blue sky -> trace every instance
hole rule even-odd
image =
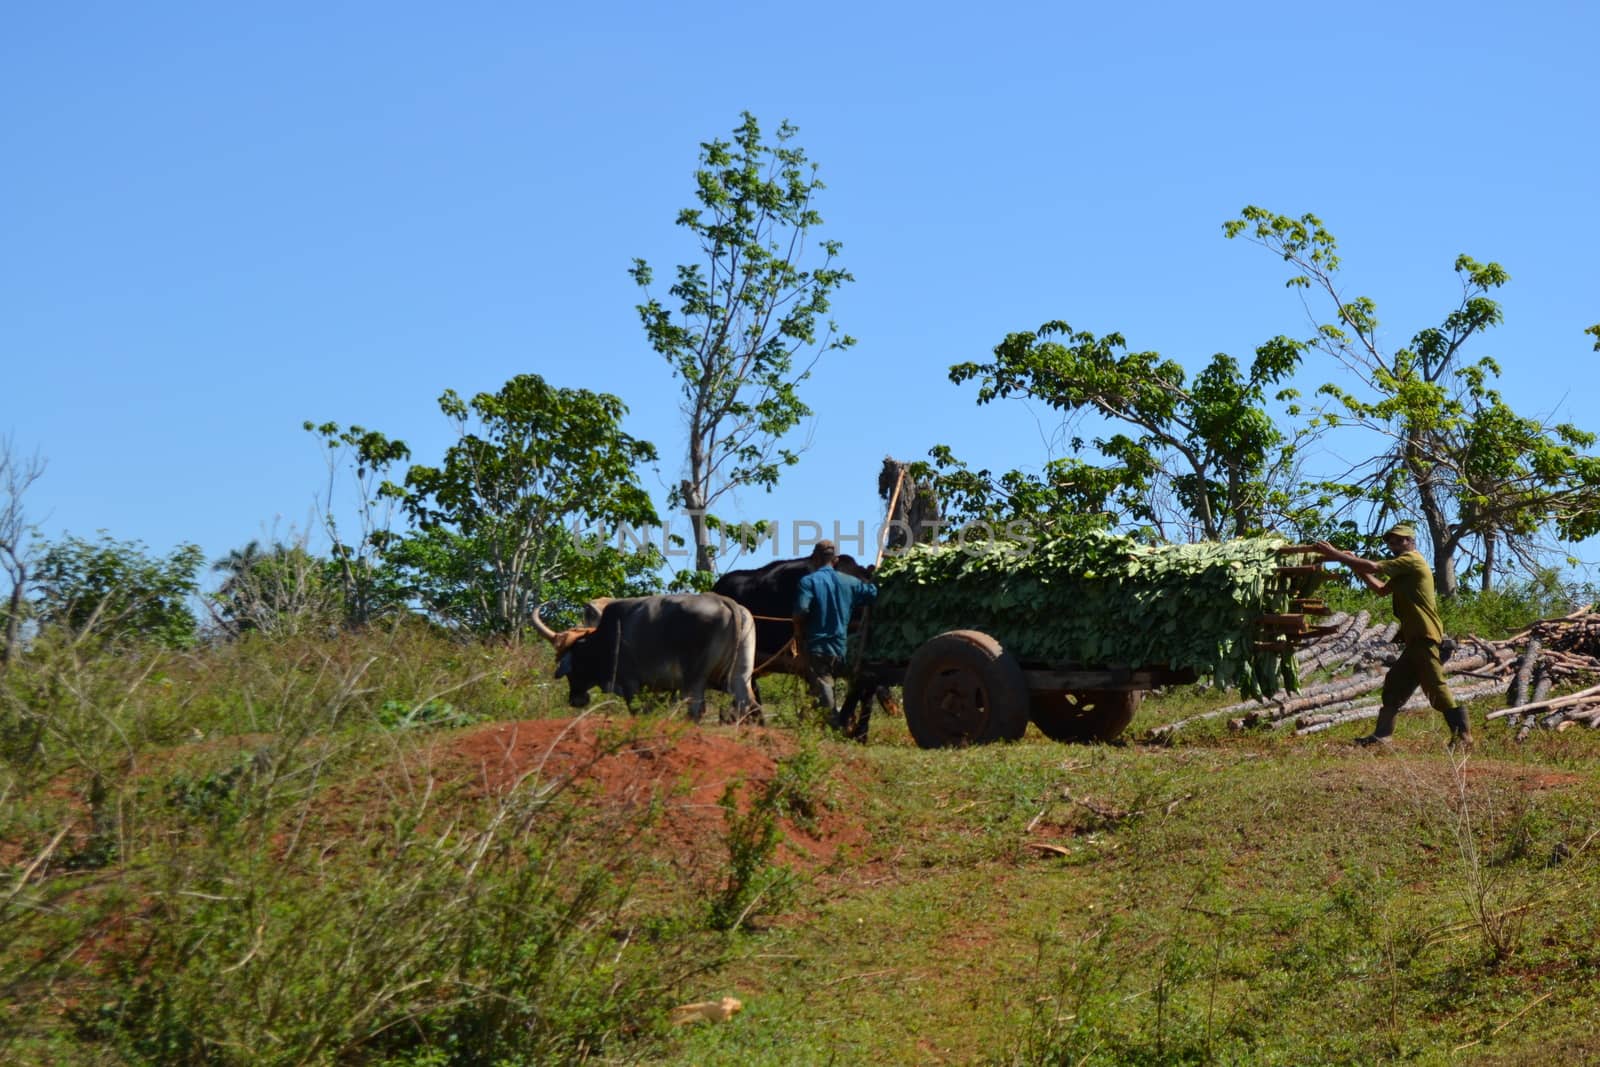
[[[437,395],[492,390],[519,372],[620,395],[632,409],[626,427],[662,450],[652,490],[677,480],[683,440],[673,381],[639,329],[628,265],[641,255],[663,276],[693,253],[673,217],[690,199],[698,143],[729,134],[747,108],[769,129],[787,118],[828,186],[817,204],[857,280],[835,302],[834,317],[860,344],[823,362],[803,394],[815,411],[807,454],[774,494],[743,493],[732,517],[874,519],[876,471],[884,455],[920,459],[938,441],[980,466],[1033,468],[1047,458],[1054,419],[1018,404],[975,408],[972,388],[947,383],[948,364],[985,357],[1004,334],[1058,318],[1198,366],[1217,350],[1247,358],[1258,342],[1308,325],[1279,261],[1220,232],[1245,204],[1320,216],[1340,240],[1346,292],[1373,296],[1393,345],[1441,318],[1459,295],[1450,264],[1461,251],[1506,266],[1505,321],[1475,351],[1499,357],[1513,406],[1600,429],[1600,383],[1585,326],[1598,321],[1600,8],[1582,3],[1347,5],[837,4],[25,4],[0,33],[0,435],[49,462],[25,503],[48,537],[105,530],[163,551],[188,540],[215,558],[248,541],[307,528],[327,472],[303,419],[359,423],[408,440],[418,461],[433,462],[451,440]]]

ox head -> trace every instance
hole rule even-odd
[[[557,661],[554,678],[568,677],[569,682],[569,705],[582,708],[588,704],[588,690],[594,682],[588,680],[589,671],[574,668],[588,658],[585,653],[603,612],[603,606],[595,607],[597,601],[593,601],[586,608],[586,621],[593,617],[595,625],[573,628],[558,633],[543,622],[541,615],[542,605],[532,613],[532,623],[536,631],[551,644]]]
[[[837,556],[834,561],[835,570],[863,581],[876,581],[876,565],[862,566],[853,556],[841,554]]]
[[[609,604],[614,600],[610,597],[598,597],[591,599],[584,607],[584,626],[592,629],[598,627],[605,608]]]

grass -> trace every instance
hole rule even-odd
[[[693,1033],[668,1063],[782,1063],[820,1032],[836,1062],[1147,1063],[1280,1063],[1462,1062],[1459,1056],[1523,1055],[1527,1062],[1560,1062],[1587,1039],[1585,1009],[1600,955],[1586,946],[1600,911],[1585,887],[1594,875],[1595,774],[1544,787],[1542,763],[1506,746],[1458,769],[1439,745],[1408,740],[1386,761],[1326,740],[1280,742],[1271,754],[1243,745],[1219,749],[1066,748],[1032,740],[1015,746],[958,753],[905,753],[873,747],[859,759],[880,780],[871,852],[860,865],[874,877],[831,888],[828,906],[730,970],[731,987],[760,993],[765,1010],[730,1028]],[[1509,954],[1489,923],[1521,916]],[[1041,833],[1057,850],[1035,852],[1022,843]],[[1063,789],[1092,804],[1043,802]]]
[[[1169,747],[1056,745],[1032,732],[1018,744],[959,751],[918,751],[901,721],[875,714],[868,746],[836,742],[818,727],[795,686],[768,686],[782,744],[720,726],[660,735],[651,719],[599,733],[592,760],[626,756],[645,767],[697,750],[750,757],[704,801],[691,801],[692,780],[653,802],[625,807],[545,774],[490,792],[430,748],[496,722],[569,716],[542,649],[479,648],[403,631],[323,641],[248,641],[176,656],[49,647],[0,681],[0,1058],[9,1063],[339,1063],[982,1064],[1577,1063],[1600,1057],[1588,1020],[1599,979],[1600,731],[1572,731],[1516,743],[1489,723],[1469,761],[1450,757],[1436,715],[1403,717],[1394,751],[1380,757],[1346,744],[1360,724],[1312,737],[1183,730]],[[1229,698],[1186,689],[1147,700],[1128,736]],[[729,1023],[667,1025],[672,1005],[728,995],[745,1005]]]

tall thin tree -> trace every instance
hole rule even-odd
[[[672,506],[687,511],[695,545],[695,569],[705,583],[716,567],[711,535],[719,523],[711,511],[727,494],[743,486],[775,487],[783,467],[797,463],[799,453],[782,442],[810,412],[797,391],[823,353],[855,344],[827,318],[831,296],[853,276],[835,264],[842,246],[833,240],[811,241],[823,221],[812,202],[823,185],[802,149],[790,144],[798,129],[784,121],[771,144],[764,142],[756,117],[745,111],[732,142],[716,140],[702,144],[696,179],[696,206],[681,210],[676,222],[694,234],[702,260],[679,266],[669,292],[675,311],[649,295],[653,274],[645,260],[636,258],[630,273],[647,296],[638,309],[650,345],[668,361],[679,381],[687,434],[686,473],[669,497]]]

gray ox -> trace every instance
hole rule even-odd
[[[735,699],[734,717],[722,716],[723,721],[763,720],[750,688],[755,654],[755,628],[749,610],[728,598],[713,594],[680,594],[593,601],[585,615],[594,625],[556,633],[534,612],[533,626],[554,648],[558,663],[555,677],[569,679],[569,705],[579,708],[587,706],[591,687],[621,696],[628,704],[643,689],[684,692],[689,700],[689,717],[698,723],[703,715],[707,685],[726,689]]]

